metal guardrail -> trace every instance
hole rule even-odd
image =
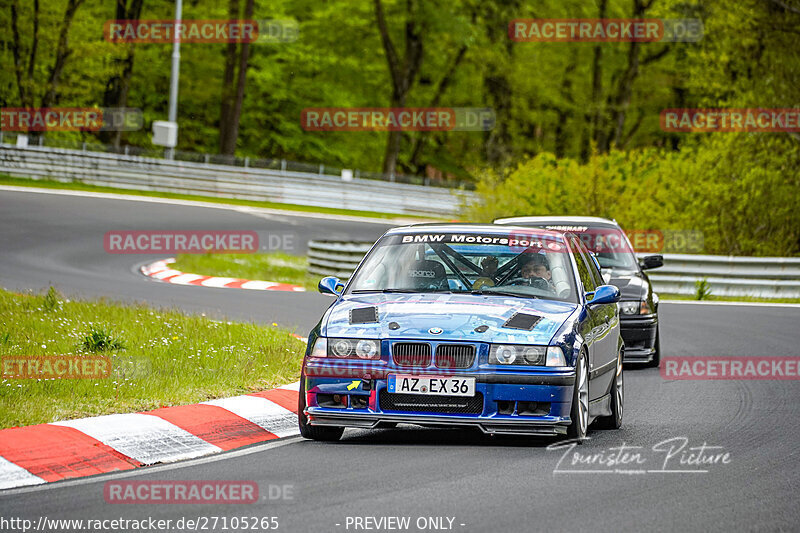
[[[352,172],[352,177],[357,178],[445,188],[474,190],[475,183],[468,181],[447,179],[392,173],[373,172],[356,169],[344,169],[330,165],[316,163],[300,162],[284,159],[243,157],[230,155],[193,152],[174,150],[170,159],[191,162],[267,169],[323,175],[339,178],[343,172]],[[55,148],[145,157],[159,159],[164,159],[168,149],[156,146],[146,147],[127,145],[102,144],[94,141],[86,142],[42,135],[31,139],[26,134],[0,131],[0,144],[21,147],[33,146]],[[23,145],[17,143],[24,137]]]
[[[704,279],[708,282],[712,295],[725,296],[748,296],[764,298],[800,298],[800,258],[714,256],[704,255],[664,254],[664,267],[647,272],[656,292],[691,295],[696,293],[696,282]],[[372,244],[363,242],[321,241],[310,241],[309,246],[309,273],[322,276],[334,275],[342,279],[348,279]],[[651,254],[638,254],[643,257]]]
[[[313,241],[308,242],[309,273],[324,276],[335,276],[345,280],[349,279],[355,269],[374,243],[360,242],[324,241]]]
[[[0,144],[0,172],[17,177],[66,181],[121,188],[262,201],[322,207],[429,216],[450,216],[457,212],[464,198],[474,195],[468,191],[352,178],[348,180],[314,173],[160,159],[125,155],[31,146],[23,148]]]
[[[647,272],[657,291],[680,294],[695,294],[697,281],[706,279],[712,295],[727,296],[751,296],[763,298],[800,298],[800,258],[766,257],[750,257],[664,254],[664,267]]]

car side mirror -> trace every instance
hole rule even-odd
[[[591,306],[616,303],[620,300],[620,292],[617,286],[611,285],[602,285],[597,287],[593,293],[587,293],[586,296],[588,301],[586,305]]]
[[[320,293],[333,295],[338,296],[343,292],[344,286],[340,279],[334,276],[329,276],[321,279],[318,285],[318,289]]]
[[[645,270],[658,268],[663,266],[663,255],[650,255],[643,257],[640,261],[641,269]]]

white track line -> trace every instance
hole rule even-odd
[[[296,414],[264,398],[246,395],[209,401],[202,403],[223,408],[257,425],[279,437],[284,437],[298,434],[299,430]]]
[[[117,414],[52,423],[56,425],[74,428],[100,441],[121,453],[147,465],[193,458],[223,451],[218,447],[213,445],[157,416],[137,413]]]
[[[183,274],[175,277],[169,280],[169,283],[173,284],[186,285],[190,284],[190,283],[199,279],[202,279],[206,276],[188,273]]]
[[[29,472],[23,468],[9,461],[0,456],[0,489],[5,489],[18,487],[22,486],[37,485],[46,483],[45,480]]]
[[[239,281],[239,278],[213,277],[212,277],[201,282],[201,285],[205,287],[223,287],[227,284],[237,281]]]
[[[244,289],[259,290],[265,290],[269,288],[273,287],[280,284],[278,282],[262,281],[256,280],[252,280],[242,284],[240,288]]]
[[[182,274],[182,272],[172,269],[168,269],[160,271],[150,274],[149,277],[161,280],[168,277],[172,276],[176,276]]]
[[[288,445],[303,442],[300,437],[291,437],[291,438],[272,440],[250,446],[212,455],[169,464],[163,464],[130,470],[126,470],[94,475],[80,478],[73,478],[32,486],[10,489],[3,492],[2,496],[48,490],[67,489],[71,487],[99,483],[104,483],[110,480],[122,479],[140,476],[147,476],[160,472],[193,467],[233,458],[245,456]]]
[[[783,303],[753,302],[716,301],[703,301],[681,300],[662,300],[658,303],[690,305],[705,305],[728,306],[745,306],[768,307],[800,308],[800,304]]]

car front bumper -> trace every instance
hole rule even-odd
[[[620,320],[620,325],[621,333],[625,346],[625,352],[624,363],[646,363],[651,362],[656,353],[656,339],[658,327],[657,315],[646,317],[625,317]]]
[[[480,398],[463,399],[463,405],[470,404],[470,412],[452,412],[461,409],[451,405],[437,412],[438,399],[443,398],[460,402],[464,397],[423,396],[431,401],[424,410],[407,409],[397,406],[395,400],[407,398],[413,401],[420,401],[419,395],[392,394],[387,391],[387,378],[388,374],[442,375],[442,371],[374,367],[358,365],[359,369],[335,368],[323,362],[305,364],[306,414],[311,425],[374,428],[397,423],[406,423],[429,426],[476,427],[485,433],[496,434],[553,435],[565,434],[570,421],[570,412],[575,376],[574,370],[515,373],[478,371],[449,371],[449,377],[472,377],[476,379],[475,392]],[[328,399],[336,397],[342,406],[330,407]]]

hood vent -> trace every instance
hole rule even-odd
[[[350,324],[355,324],[374,323],[378,322],[378,315],[377,308],[373,306],[374,307],[369,307],[354,309],[350,309],[349,314]]]
[[[539,316],[521,313],[516,313],[506,321],[503,327],[524,330],[530,330],[542,319]]]

